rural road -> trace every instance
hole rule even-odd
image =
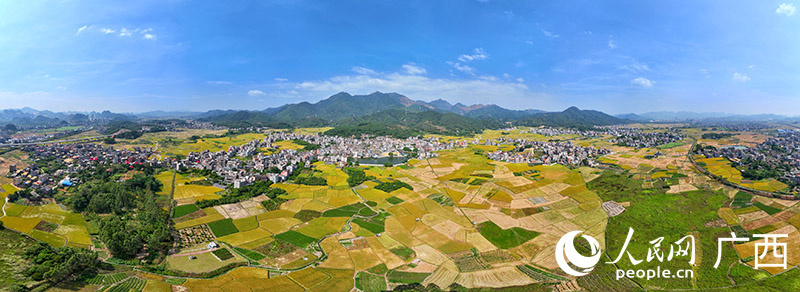
[[[6,197],[5,196],[3,205],[4,206],[0,207],[1,210],[2,208],[3,216],[1,217],[5,217],[6,215],[5,206],[8,201],[8,197]]]

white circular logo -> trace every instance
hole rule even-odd
[[[582,232],[580,231],[571,231],[563,236],[557,243],[555,253],[557,263],[562,270],[566,273],[573,276],[582,276],[586,275],[593,270],[594,266],[599,262],[601,255],[599,243],[596,239],[588,235],[580,235],[587,240],[590,246],[592,255],[588,257],[581,255],[576,249],[574,243],[575,237]],[[578,270],[574,269],[567,263],[571,263],[580,269]]]

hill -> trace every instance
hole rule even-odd
[[[478,133],[487,128],[498,128],[502,125],[497,122],[471,118],[451,113],[445,113],[434,111],[415,112],[398,109],[391,109],[374,114],[342,120],[332,129],[326,132],[327,135],[350,136],[364,134],[392,136],[402,138],[430,133],[434,134],[455,135],[469,135]]]
[[[573,106],[561,112],[540,113],[527,118],[520,119],[516,124],[523,126],[547,126],[554,127],[591,128],[596,125],[598,126],[620,124],[631,122],[630,121],[618,118],[599,111],[589,110],[581,110]]]

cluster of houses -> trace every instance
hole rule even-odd
[[[613,138],[609,140],[609,142],[622,146],[637,148],[651,148],[679,141],[683,139],[685,136],[675,130],[659,132],[645,132],[636,130],[632,130],[617,135]]]
[[[8,176],[12,178],[13,184],[21,188],[30,188],[38,194],[49,194],[56,188],[60,186],[70,186],[80,182],[77,178],[69,176],[87,168],[94,167],[98,164],[108,163],[119,164],[145,164],[161,166],[165,166],[167,162],[149,158],[153,152],[150,148],[116,149],[96,144],[82,143],[74,144],[48,144],[27,146],[23,149],[30,154],[30,158],[35,162],[23,168],[18,169],[16,165],[9,166],[9,172]],[[65,168],[52,169],[47,172],[43,169],[44,165],[38,165],[36,162],[44,158],[54,158],[64,164]]]
[[[4,131],[0,132],[0,146],[16,144],[36,143],[55,139],[75,135],[90,129],[90,127],[81,127],[81,128],[57,132],[52,133],[40,134],[33,133],[24,135],[20,134],[12,134]]]
[[[775,137],[769,138],[755,147],[747,147],[738,145],[734,145],[717,148],[711,147],[706,147],[694,152],[709,158],[718,157],[723,157],[735,162],[740,162],[741,160],[748,159],[765,163],[769,168],[776,169],[789,169],[779,179],[785,182],[790,182],[794,184],[800,184],[800,132],[792,130],[780,129],[776,131]]]
[[[298,168],[299,162],[307,163],[313,161],[319,161],[344,167],[350,159],[383,157],[393,152],[400,156],[407,152],[413,152],[420,158],[429,158],[437,156],[436,151],[466,146],[466,141],[442,143],[435,138],[417,138],[399,139],[388,137],[374,137],[350,138],[320,135],[316,134],[310,135],[282,132],[274,132],[262,139],[256,139],[240,146],[230,146],[227,151],[223,150],[215,152],[205,151],[197,153],[191,152],[182,160],[176,163],[176,167],[181,167],[210,170],[222,177],[225,183],[231,185],[235,188],[252,183],[258,180],[268,179],[274,182],[284,181]],[[315,149],[307,150],[284,149],[268,155],[258,149],[270,149],[279,147],[274,143],[286,140],[297,140],[321,146]]]
[[[529,133],[532,134],[539,134],[545,136],[575,135],[584,136],[594,137],[602,135],[608,133],[604,131],[583,130],[568,128],[558,128],[544,127],[530,128],[521,130],[514,127],[501,130],[505,132],[516,131],[521,134]]]
[[[499,150],[492,152],[486,154],[489,159],[508,162],[517,163],[552,164],[597,166],[598,164],[593,158],[611,153],[610,150],[592,147],[584,147],[575,145],[568,141],[564,142],[554,142],[532,141],[524,139],[509,139],[501,138],[493,141],[488,141],[491,145],[510,144],[516,144],[518,148],[512,151],[505,151]]]
[[[596,130],[584,130],[568,128],[555,128],[545,127],[531,128],[520,130],[515,127],[513,128],[503,129],[503,131],[517,131],[521,134],[527,133],[536,134],[547,136],[576,135],[584,137],[593,137],[610,136],[614,137],[609,141],[612,143],[629,147],[639,148],[654,147],[674,142],[680,141],[684,137],[676,129],[660,132],[644,132],[637,128],[620,125],[614,125],[610,126],[595,126]]]

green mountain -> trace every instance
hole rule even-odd
[[[562,127],[579,128],[586,129],[591,128],[596,125],[600,126],[607,125],[622,124],[630,122],[598,111],[592,110],[581,110],[573,106],[561,112],[552,112],[536,114],[519,120],[514,124],[522,126],[539,126]]]
[[[498,128],[503,125],[498,122],[471,118],[458,115],[454,113],[445,113],[434,111],[414,112],[401,109],[391,109],[369,115],[346,119],[338,122],[334,128],[326,132],[327,135],[350,136],[364,134],[392,136],[402,138],[430,133],[448,135],[469,135],[478,133],[488,128]]]
[[[415,101],[401,94],[376,92],[366,95],[353,95],[342,92],[315,103],[304,102],[258,111],[213,111],[205,113],[199,120],[233,128],[256,126],[267,126],[276,128],[332,126],[337,127],[331,132],[340,135],[348,135],[360,133],[399,133],[400,137],[425,133],[471,133],[481,127],[485,128],[496,127],[503,122],[509,122],[514,125],[590,128],[595,125],[606,125],[623,123],[627,121],[597,111],[583,110],[573,107],[561,112],[548,113],[536,110],[509,110],[496,105],[464,105],[460,103],[452,104],[440,99],[431,102]]]
[[[423,102],[414,101],[402,95],[395,93],[387,93],[375,92],[368,95],[351,95],[345,92],[341,92],[314,104],[305,102],[283,106],[276,111],[274,115],[274,120],[289,122],[310,118],[317,118],[331,121],[371,114],[390,109],[407,108],[416,111],[428,110],[434,108]]]

